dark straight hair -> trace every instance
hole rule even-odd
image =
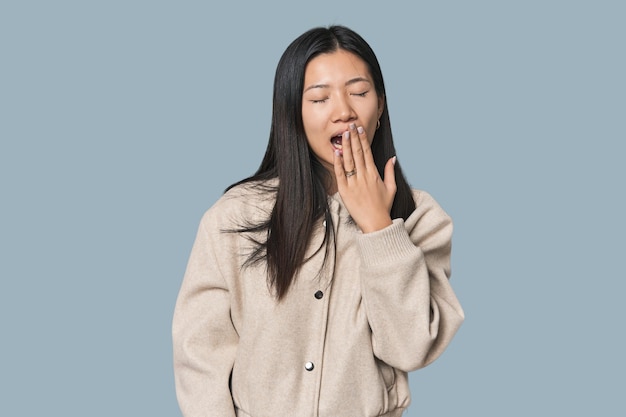
[[[260,224],[242,226],[237,232],[264,232],[264,238],[256,242],[256,248],[247,260],[246,265],[265,261],[269,283],[279,301],[286,294],[302,264],[306,261],[305,254],[311,238],[314,226],[323,216],[328,224],[322,244],[325,248],[324,267],[330,248],[330,242],[334,242],[332,222],[328,209],[326,185],[331,177],[309,147],[304,129],[302,117],[302,102],[305,70],[308,63],[318,55],[335,52],[340,49],[351,52],[363,60],[370,71],[378,97],[386,97],[382,73],[377,59],[371,48],[361,36],[344,26],[331,26],[311,29],[297,38],[287,47],[278,64],[274,80],[272,120],[268,145],[260,166],[254,175],[230,186],[227,190],[239,185],[254,182],[262,184],[260,190],[275,192],[275,203],[269,218]],[[393,142],[386,98],[379,126],[376,131],[371,146],[374,161],[382,179],[386,162],[396,154]],[[406,219],[416,208],[410,189],[398,162],[394,167],[397,189],[390,217]],[[266,181],[277,178],[276,187],[268,186]]]

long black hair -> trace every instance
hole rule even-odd
[[[276,200],[270,217],[260,224],[243,226],[238,232],[265,232],[265,238],[256,242],[256,249],[249,257],[247,263],[266,262],[268,282],[279,300],[286,294],[301,265],[305,262],[305,254],[315,225],[323,216],[329,226],[333,224],[328,209],[326,185],[330,179],[329,173],[322,165],[309,147],[304,129],[302,117],[302,100],[306,65],[320,54],[332,53],[340,49],[353,53],[364,61],[370,71],[378,97],[387,98],[380,66],[372,49],[360,35],[343,26],[330,26],[311,29],[297,38],[287,47],[278,64],[274,81],[272,120],[268,145],[260,166],[254,175],[230,186],[227,190],[241,184],[256,182],[263,184],[264,190],[276,192]],[[393,141],[386,99],[379,126],[375,133],[371,146],[374,161],[382,179],[386,162],[396,154]],[[406,219],[416,208],[410,188],[397,162],[394,167],[397,189],[390,217]],[[326,227],[326,233],[322,244],[326,249],[326,259],[329,249],[329,242],[334,241],[333,227]],[[266,188],[269,179],[278,179],[274,188]]]

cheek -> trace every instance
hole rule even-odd
[[[367,121],[367,132],[370,133],[371,131],[371,135],[373,138],[373,134],[377,128],[379,118],[378,117],[378,112],[376,108],[373,112],[371,112],[369,117]]]
[[[316,118],[315,111],[307,105],[308,106],[303,106],[302,111],[302,116],[303,124],[306,126],[311,126]]]
[[[367,122],[368,127],[372,126],[376,126],[379,116],[378,117],[379,112],[377,99],[376,101],[372,101],[367,103],[367,105],[363,107],[362,111],[366,124]]]
[[[305,121],[303,124],[304,130],[307,140],[307,142],[311,143],[311,139],[315,137],[316,135],[316,131],[315,124],[310,123]]]
[[[324,131],[325,125],[325,118],[315,112],[308,111],[307,115],[303,114],[303,125],[306,135],[310,138]]]

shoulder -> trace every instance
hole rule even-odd
[[[452,231],[452,219],[432,196],[426,191],[416,189],[412,189],[412,195],[416,205],[415,211],[407,218],[406,223],[407,229],[412,230],[417,229],[421,231],[434,230],[449,229],[450,235]]]
[[[223,229],[228,229],[233,227],[238,228],[246,224],[256,224],[264,221],[268,219],[275,204],[277,185],[277,181],[254,181],[238,185],[230,189],[221,196],[205,213],[202,219],[202,223],[206,226],[218,226]]]
[[[435,209],[443,211],[443,209],[431,194],[426,191],[417,189],[411,189],[412,196],[414,200],[416,205],[416,209]]]

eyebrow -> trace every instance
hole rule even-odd
[[[370,84],[371,86],[371,82],[369,79],[362,77],[356,77],[354,78],[349,80],[345,83],[345,87],[359,82],[366,82]],[[311,89],[318,88],[328,88],[331,86],[328,84],[315,84],[306,88],[304,91],[305,92]]]

